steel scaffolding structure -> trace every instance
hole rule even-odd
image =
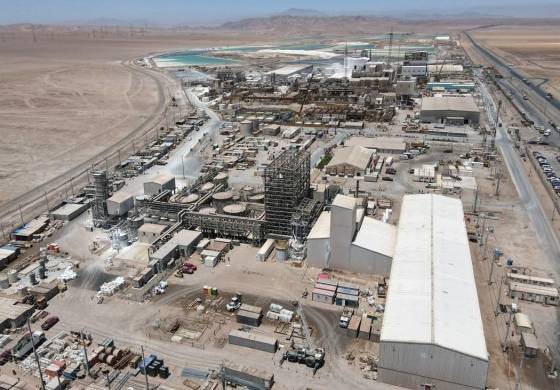
[[[273,237],[287,237],[291,236],[292,229],[291,224],[292,216],[296,208],[308,193],[310,184],[310,156],[308,152],[295,150],[287,150],[275,159],[265,170],[264,178],[265,184],[265,217],[267,225],[267,234]]]
[[[93,185],[90,189],[93,198],[92,205],[92,215],[94,226],[103,227],[108,223],[107,199],[109,198],[109,190],[107,172],[102,170],[92,172],[93,180]]]

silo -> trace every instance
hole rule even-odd
[[[223,207],[230,203],[232,203],[231,202],[233,198],[233,193],[230,191],[225,191],[223,192],[219,192],[215,193],[212,197],[213,201],[213,207],[215,207],[217,211],[221,213],[223,211]]]
[[[279,262],[283,262],[287,260],[288,258],[288,245],[286,241],[277,241],[275,246],[276,250],[276,260]]]
[[[249,136],[252,134],[253,128],[253,122],[252,122],[248,120],[244,120],[239,124],[240,134],[244,136]]]

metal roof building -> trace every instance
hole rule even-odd
[[[340,174],[345,175],[363,175],[365,172],[371,161],[373,152],[361,146],[349,146],[351,147],[337,148],[332,159],[325,168],[327,173],[332,175],[336,175]]]
[[[420,114],[420,120],[423,122],[438,123],[444,123],[467,124],[478,125],[480,121],[480,111],[471,95],[456,97],[457,96],[446,97],[423,97]]]
[[[371,137],[353,136],[345,141],[345,146],[361,146],[365,148],[371,149],[375,149],[378,153],[399,154],[406,152],[406,144],[402,138],[396,137]]]
[[[438,195],[427,194],[404,196],[402,205],[384,317],[380,340],[379,377],[381,381],[400,386],[416,389],[428,384],[441,389],[485,389],[489,363],[465,223],[461,200]]]

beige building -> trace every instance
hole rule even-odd
[[[327,174],[333,175],[352,176],[360,176],[364,175],[371,162],[373,152],[361,146],[350,146],[335,149],[334,156],[325,168]]]

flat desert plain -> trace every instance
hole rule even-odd
[[[542,82],[542,87],[556,97],[560,97],[560,25],[537,26],[533,25],[504,25],[473,31],[473,37],[495,52],[519,70],[525,73],[537,83]]]
[[[148,72],[129,66],[125,60],[157,52],[209,45],[251,42],[251,38],[228,35],[215,37],[210,34],[200,35],[189,33],[149,32],[130,36],[127,31],[98,33],[94,39],[91,31],[36,33],[34,40],[31,31],[14,31],[0,30],[0,211],[14,208],[15,201],[25,203],[23,196],[54,179],[70,175],[73,169],[97,156],[101,156],[108,148],[136,132],[141,133],[154,124],[165,107],[170,80],[157,72]]]

